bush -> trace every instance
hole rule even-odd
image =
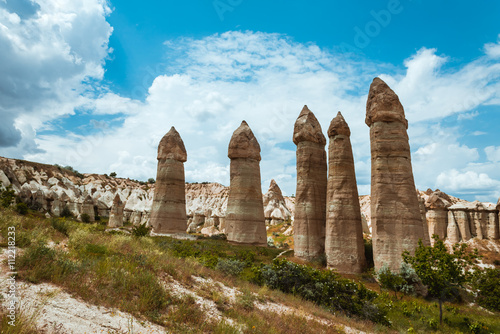
[[[132,235],[138,237],[147,236],[149,233],[151,229],[150,227],[147,227],[146,223],[135,226],[133,226],[131,232]]]
[[[112,172],[108,175],[111,177],[116,177],[117,175],[117,173],[116,172]]]
[[[28,212],[28,206],[26,204],[21,202],[17,204],[15,209],[18,213],[22,215],[26,215]]]
[[[477,271],[474,278],[473,282],[473,286],[477,291],[477,303],[482,306],[492,311],[500,311],[500,269],[496,268],[495,269],[487,268],[485,270]]]
[[[72,218],[73,216],[71,212],[67,206],[64,206],[63,210],[61,212],[60,217],[68,218]]]
[[[149,178],[148,181],[149,184],[154,184],[155,183],[155,179],[153,178]]]
[[[228,259],[219,258],[216,266],[215,269],[223,272],[226,274],[230,275],[237,276],[242,272],[245,267],[245,263],[242,262],[238,260]]]
[[[279,290],[283,292],[298,295],[305,299],[326,307],[331,310],[336,311],[342,311],[348,315],[355,315],[376,322],[388,324],[385,313],[371,302],[377,297],[377,294],[367,289],[364,285],[342,278],[334,272],[329,270],[320,270],[312,268],[308,266],[300,265],[279,258],[274,260],[271,265],[264,265],[259,268],[253,268],[256,273],[255,279],[256,283],[264,284],[273,289]]]
[[[81,219],[83,223],[90,223],[90,216],[88,214],[84,213],[82,214],[81,215]]]
[[[14,190],[12,190],[12,185],[10,185],[0,192],[0,203],[4,208],[8,207],[14,202],[15,194]]]
[[[401,291],[405,294],[412,295],[418,295],[425,296],[427,292],[425,287],[418,276],[415,271],[410,264],[403,262],[400,268],[400,273],[392,273],[387,266],[383,266],[376,274],[377,279],[381,287],[385,289],[392,290],[397,298],[397,292]]]

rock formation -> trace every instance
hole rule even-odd
[[[112,205],[109,218],[108,225],[109,228],[114,228],[123,226],[124,212],[124,206],[118,194],[117,193],[113,201],[113,205]]]
[[[448,211],[448,215],[447,236],[447,240],[452,243],[454,244],[460,241],[460,232],[452,211]]]
[[[187,154],[182,139],[173,126],[168,133],[161,140],[158,147],[158,165],[155,192],[151,212],[151,218],[150,223],[155,233],[185,233],[187,226],[186,204],[185,193],[185,180],[184,167],[183,163],[187,160]]]
[[[267,245],[267,239],[263,206],[260,171],[260,146],[247,123],[243,121],[238,129],[236,129],[231,138],[228,149],[228,156],[231,160],[230,165],[230,184],[225,224],[227,236],[227,240],[232,242],[265,246]]]
[[[458,226],[460,234],[459,233],[460,240],[465,241],[470,240],[472,236],[471,231],[469,220],[469,217],[467,213],[468,207],[461,203],[456,203],[448,208],[453,216],[454,220]]]
[[[426,215],[425,200],[422,196],[421,198],[419,191],[417,190],[416,192],[419,205],[419,207],[421,218],[423,229],[423,244],[426,246],[430,246],[431,244],[429,233],[429,228],[428,228]]]
[[[79,211],[80,213],[80,217],[78,218],[83,219],[81,218],[84,214],[88,215],[90,223],[95,221],[95,215],[93,201],[91,196],[87,195],[84,200],[81,204],[81,207]]]
[[[273,178],[270,184],[269,189],[263,197],[264,213],[267,224],[274,225],[278,224],[291,219],[291,214],[286,205],[285,200],[282,194],[281,190]]]
[[[448,216],[448,212],[447,208],[451,205],[449,197],[438,189],[429,196],[425,202],[425,206],[427,210],[426,215],[427,224],[429,232],[429,237],[431,237],[435,234],[439,236],[440,239],[444,240],[447,236]],[[433,239],[431,239],[431,243],[434,243]]]
[[[366,265],[362,227],[362,222],[358,192],[355,174],[354,161],[350,139],[350,129],[339,111],[337,116],[332,120],[328,132],[329,139],[327,201],[325,250],[328,267],[343,273],[361,273]]]
[[[410,150],[407,132],[408,123],[405,117],[404,110],[398,97],[386,83],[379,78],[375,78],[371,85],[367,101],[365,122],[370,128],[371,154],[371,195],[372,235],[375,270],[379,270],[382,266],[387,265],[393,271],[398,271],[402,260],[401,255],[404,250],[412,252],[417,247],[419,239],[424,239],[424,230],[412,171]]]
[[[306,260],[310,260],[324,254],[326,215],[327,164],[325,148],[326,140],[322,132],[320,124],[312,112],[305,105],[294,125],[293,141],[297,146],[296,156],[297,166],[297,181],[294,224],[294,250],[295,256]]]

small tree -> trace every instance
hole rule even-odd
[[[0,204],[4,207],[9,207],[14,201],[15,197],[15,193],[13,189],[12,190],[12,185],[8,185],[5,190],[1,191],[0,192]]]
[[[108,175],[111,177],[116,177],[117,175],[117,173],[116,172],[112,172]]]
[[[473,263],[479,256],[476,249],[471,253],[467,253],[467,244],[453,244],[451,253],[449,253],[444,243],[437,235],[433,235],[434,242],[434,246],[424,246],[422,241],[420,240],[414,256],[411,256],[408,251],[404,251],[402,255],[404,262],[411,264],[422,281],[423,284],[427,286],[429,296],[437,299],[439,303],[439,312],[440,324],[442,324],[442,303],[447,300],[453,300],[457,295],[460,288],[463,288],[463,284],[469,282],[473,275],[469,269],[474,265]]]
[[[153,178],[149,178],[148,181],[149,184],[154,184],[155,183],[155,179]]]

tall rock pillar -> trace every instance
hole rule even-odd
[[[231,160],[230,167],[230,184],[225,222],[226,226],[227,240],[238,243],[267,246],[267,239],[261,186],[260,165],[260,146],[258,142],[247,123],[243,121],[240,126],[233,134],[229,144],[228,152],[228,156]]]
[[[151,213],[150,223],[155,233],[185,233],[187,226],[185,191],[185,185],[184,162],[187,161],[187,153],[183,142],[178,132],[172,127],[168,133],[161,140],[158,147],[158,162],[156,183]]]
[[[322,132],[320,124],[312,112],[305,105],[294,125],[293,141],[297,146],[296,156],[297,164],[297,178],[296,199],[294,223],[294,234],[295,256],[306,260],[310,260],[324,254],[325,238],[326,212],[327,170],[326,154],[325,150],[326,140]]]
[[[405,117],[404,110],[398,97],[381,78],[375,78],[371,84],[367,102],[366,123],[370,128],[371,154],[371,193],[372,235],[375,270],[379,270],[382,266],[386,265],[393,271],[398,271],[402,260],[401,254],[405,249],[413,253],[420,239],[424,240],[424,230],[412,171],[410,149],[407,132],[408,123]]]
[[[109,228],[114,228],[123,226],[124,207],[123,203],[120,198],[119,194],[117,193],[113,201],[112,207],[111,207],[108,225]]]
[[[434,234],[438,235],[441,240],[443,240],[447,237],[448,219],[448,212],[447,208],[451,206],[449,197],[445,194],[439,190],[435,190],[427,199],[425,203],[427,210],[426,215],[428,227],[429,236],[431,239]],[[430,241],[433,246],[434,240],[432,238]],[[452,225],[451,228],[455,228]]]
[[[350,129],[339,111],[337,116],[332,120],[328,132],[329,139],[327,201],[325,250],[328,267],[343,273],[361,273],[366,266],[360,206],[357,187],[352,149],[350,139]]]

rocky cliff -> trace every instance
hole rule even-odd
[[[109,217],[115,196],[118,194],[124,206],[124,221],[135,224],[148,222],[155,185],[122,178],[116,178],[105,175],[91,174],[82,174],[57,166],[0,157],[0,181],[4,187],[11,185],[16,194],[32,208],[56,216],[60,215],[65,206],[78,218],[89,204],[84,203],[90,199],[96,216]],[[449,218],[436,223],[436,191],[428,190],[418,192],[426,206],[427,222],[430,228],[441,225],[441,230],[451,229],[458,241],[466,241],[472,238],[499,239],[499,211],[500,206],[492,203],[470,202],[445,194],[446,204],[442,209],[445,213],[438,216],[451,216],[459,229],[455,232]],[[224,230],[224,219],[226,211],[229,188],[217,183],[186,183],[186,211],[191,223],[200,230],[204,227],[216,226],[217,229],[212,228],[212,233]],[[279,196],[277,185],[273,181],[268,192],[263,195],[267,223],[277,224],[284,220],[293,220],[295,201],[294,197]],[[362,217],[363,231],[367,235],[371,234],[370,195],[359,196]],[[442,232],[445,239],[451,237],[446,232]],[[429,233],[440,229],[432,229]]]

